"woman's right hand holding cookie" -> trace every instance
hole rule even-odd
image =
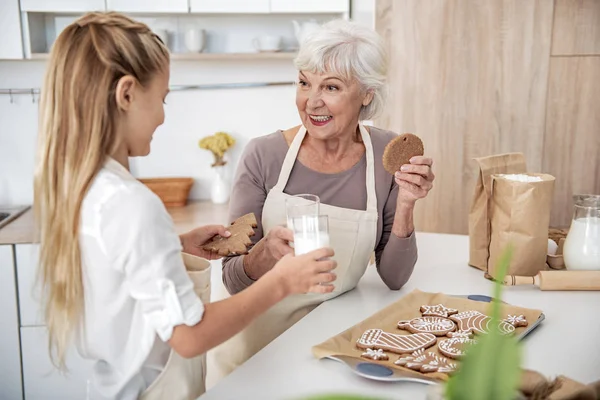
[[[286,294],[301,294],[310,292],[317,293],[329,293],[333,291],[334,287],[333,283],[337,277],[332,271],[338,265],[335,261],[329,258],[335,254],[332,248],[322,248],[300,256],[285,255],[281,259],[273,268],[271,272],[276,279],[283,288]]]

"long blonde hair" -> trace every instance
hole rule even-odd
[[[169,68],[169,53],[158,37],[144,24],[132,20],[118,13],[104,13],[88,13],[64,29],[58,37],[52,48],[41,95],[39,136],[34,184],[34,206],[40,237],[38,280],[42,285],[45,302],[45,317],[49,335],[49,350],[52,361],[60,370],[66,370],[65,355],[76,327],[82,322],[84,304],[79,231],[80,211],[83,199],[95,176],[102,166],[107,156],[114,154],[120,144],[116,129],[119,111],[116,103],[115,92],[118,81],[124,76],[132,76],[144,87],[156,74]]]

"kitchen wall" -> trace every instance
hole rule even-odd
[[[132,159],[132,171],[136,177],[189,176],[196,178],[190,197],[196,199],[205,199],[210,197],[211,170],[212,156],[209,152],[198,148],[197,143],[200,138],[218,131],[228,131],[239,141],[229,154],[228,174],[232,176],[239,157],[245,144],[252,138],[290,127],[300,122],[294,102],[295,87],[291,85],[275,87],[172,92],[167,99],[165,123],[157,130],[152,143],[152,152],[148,157]],[[38,102],[32,102],[32,95],[14,95],[11,102],[10,96],[0,96],[0,204],[30,204],[32,200],[32,180],[34,165],[34,153],[37,131]],[[185,85],[242,82],[292,82],[297,75],[291,60],[221,61],[176,61],[171,62],[171,85]],[[41,61],[0,61],[0,88],[40,88],[46,62]],[[373,26],[374,0],[359,0],[352,3],[353,19],[369,26]],[[290,22],[288,36],[293,38],[293,30]]]
[[[600,0],[497,0],[493,1],[461,0],[440,3],[418,0],[377,0],[376,25],[392,55],[388,77],[391,93],[386,111],[378,122],[379,126],[399,132],[415,132],[423,138],[426,152],[435,159],[436,183],[427,198],[418,204],[414,219],[418,230],[467,234],[469,211],[478,170],[472,158],[507,152],[525,153],[529,172],[545,172],[556,177],[550,225],[557,227],[569,227],[572,216],[572,194],[600,193]]]
[[[294,101],[295,86],[291,85],[287,87],[279,87],[172,92],[167,98],[165,123],[156,131],[152,145],[152,152],[148,157],[132,159],[132,172],[139,177],[162,176],[191,176],[196,179],[191,198],[209,198],[212,156],[209,152],[198,148],[197,143],[201,137],[221,130],[229,132],[239,141],[230,154],[230,170],[234,167],[244,146],[251,138],[269,133],[279,128],[290,127],[299,122]],[[15,95],[11,104],[9,96],[0,96],[0,204],[32,203],[32,179],[36,138],[38,103],[32,103],[32,95]],[[171,85],[240,82],[293,81],[296,73],[290,61],[271,61],[223,63],[173,62],[171,76]],[[42,61],[0,62],[0,87],[6,88],[25,87],[40,87],[46,63]]]

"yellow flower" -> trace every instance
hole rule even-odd
[[[225,132],[218,132],[213,135],[202,138],[199,142],[199,147],[202,149],[208,150],[212,152],[215,158],[215,165],[223,165],[224,163],[222,159],[226,151],[230,149],[236,142],[232,136]]]

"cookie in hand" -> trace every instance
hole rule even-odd
[[[410,164],[410,159],[415,156],[422,156],[424,153],[424,148],[423,143],[419,137],[410,133],[407,133],[400,135],[388,143],[384,150],[383,159],[383,164],[386,171],[393,175],[400,170],[401,166],[406,164]]]
[[[227,238],[218,235],[208,242],[202,247],[204,250],[216,253],[220,256],[239,255],[247,253],[249,248],[252,244],[250,237],[254,236],[255,233],[253,228],[257,228],[257,222],[254,213],[249,213],[235,220],[227,230],[232,234]]]

